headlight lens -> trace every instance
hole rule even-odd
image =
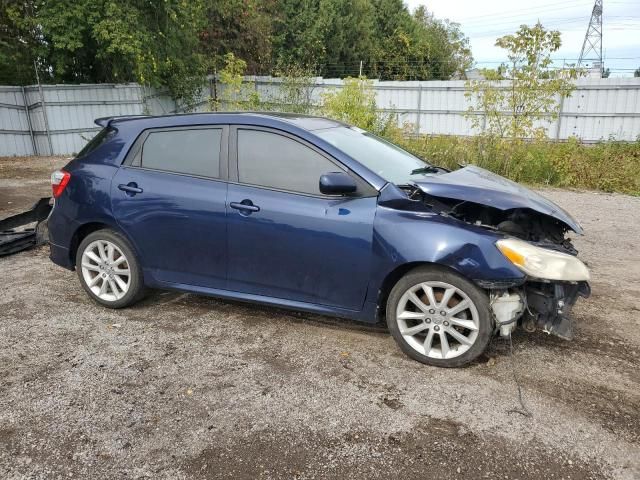
[[[541,279],[568,281],[587,281],[591,278],[587,267],[577,258],[571,255],[535,246],[527,242],[513,238],[498,240],[496,245],[503,255],[529,276]]]

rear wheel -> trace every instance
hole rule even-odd
[[[82,286],[92,299],[105,306],[112,308],[121,308],[131,305],[139,300],[144,295],[144,288],[141,270],[136,258],[127,240],[119,234],[110,230],[99,230],[88,235],[79,245],[76,256],[76,269]]]
[[[441,268],[429,266],[416,269],[404,276],[395,286],[389,296],[386,313],[388,328],[401,349],[412,358],[426,364],[443,367],[459,367],[472,361],[485,350],[493,330],[488,298],[485,292],[466,279],[452,272]]]

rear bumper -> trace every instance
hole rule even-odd
[[[73,270],[75,267],[70,250],[72,248],[73,234],[77,227],[76,222],[66,214],[60,204],[61,199],[56,199],[53,207],[47,221],[50,250],[50,259],[56,264],[66,269]]]
[[[69,270],[74,270],[74,265],[71,261],[71,257],[68,248],[54,244],[55,243],[50,243],[50,255],[49,257],[53,263]]]

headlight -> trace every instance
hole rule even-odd
[[[587,281],[591,278],[587,267],[578,259],[571,255],[535,246],[527,242],[512,238],[497,240],[496,245],[503,255],[529,276],[541,279],[568,281]]]

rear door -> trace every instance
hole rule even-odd
[[[360,188],[356,194],[347,197],[322,195],[319,191],[319,177],[327,172],[346,171],[344,167],[313,146],[296,137],[275,130],[240,126],[231,130],[230,179],[227,210],[228,228],[228,283],[231,290],[303,302],[360,310],[364,300],[370,276],[373,223],[376,207],[376,191],[353,175]]]
[[[226,278],[226,216],[228,126],[195,126],[186,127],[148,130],[139,138],[113,180],[111,190],[112,208],[118,223],[133,241],[140,256],[145,273],[157,281],[224,289]]]

